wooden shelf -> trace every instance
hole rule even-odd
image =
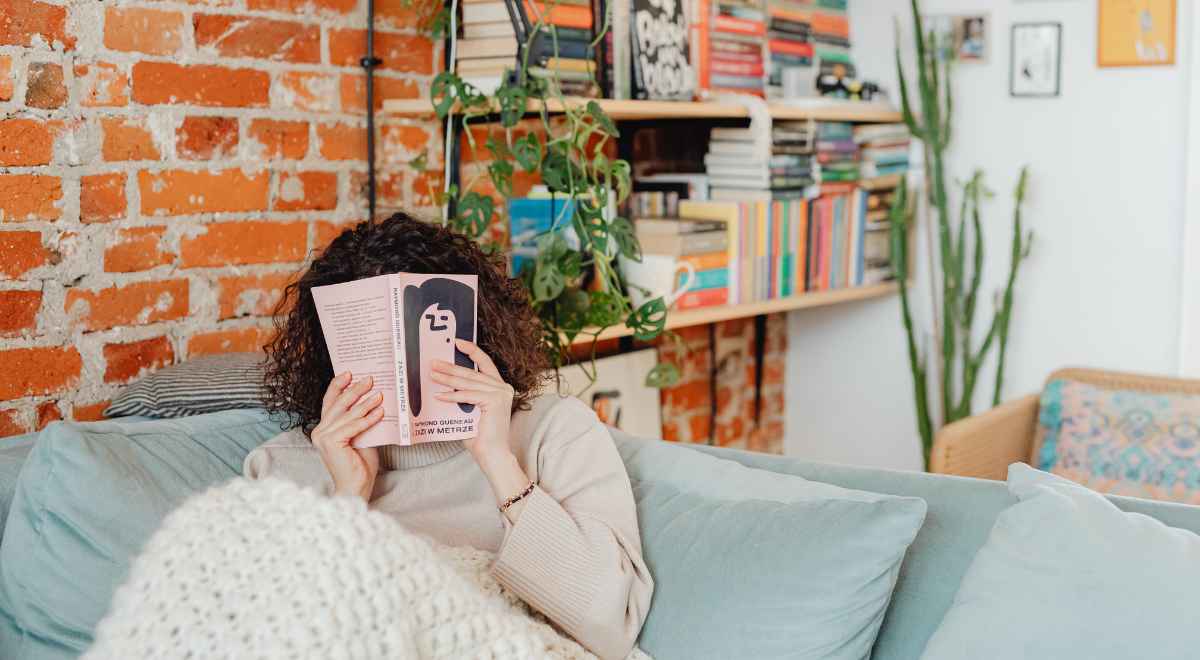
[[[749,113],[745,107],[733,103],[711,102],[684,102],[594,99],[606,113],[614,120],[699,119],[749,118]],[[870,122],[881,123],[902,121],[901,113],[887,106],[874,103],[828,100],[794,105],[782,103],[768,103],[773,118],[783,120],[804,120]],[[434,116],[430,99],[386,100],[383,105],[383,113],[397,117],[428,118]],[[562,113],[564,104],[556,100],[550,100],[546,102],[549,113]],[[565,104],[570,107],[582,106],[593,99],[579,98],[567,98]],[[529,101],[528,111],[538,111],[539,101]]]
[[[781,299],[736,305],[730,305],[669,312],[666,325],[667,329],[709,324],[734,319],[838,304],[887,296],[896,292],[898,288],[894,281],[874,285],[808,293]],[[612,339],[632,335],[631,329],[622,325],[608,328],[598,336],[600,340]],[[586,344],[592,341],[592,335],[580,335],[574,339],[573,344]]]

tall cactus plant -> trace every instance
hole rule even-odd
[[[970,416],[972,401],[985,358],[994,347],[998,352],[992,405],[1000,402],[1016,278],[1020,265],[1029,253],[1033,235],[1023,230],[1021,213],[1028,177],[1027,168],[1022,168],[1015,192],[1016,201],[1008,275],[986,333],[977,347],[974,343],[974,327],[985,256],[981,219],[981,203],[990,196],[979,170],[962,187],[962,198],[956,223],[950,209],[945,157],[951,138],[953,102],[949,76],[951,63],[934,32],[925,33],[917,0],[911,0],[916,52],[916,81],[919,109],[912,104],[898,39],[895,52],[903,119],[913,137],[924,145],[927,193],[936,224],[939,271],[934,303],[934,334],[939,352],[937,359],[940,420],[944,424]],[[932,447],[935,415],[930,408],[928,359],[921,351],[921,334],[913,320],[908,282],[910,259],[909,229],[914,225],[915,208],[905,182],[901,184],[891,211],[893,262],[900,291],[902,321],[905,329],[918,427],[926,460]]]

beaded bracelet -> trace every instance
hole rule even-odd
[[[535,484],[531,481],[527,487],[520,493],[514,496],[509,498],[502,504],[498,507],[500,512],[503,513],[513,505],[529,495],[534,489]]]

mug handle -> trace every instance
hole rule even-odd
[[[681,269],[686,272],[683,283],[674,290],[665,300],[667,309],[672,307],[677,300],[686,293],[695,284],[696,274],[694,266],[689,262],[684,262],[677,262],[675,273],[676,276]],[[677,280],[677,277],[672,278]]]

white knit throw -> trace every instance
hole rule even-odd
[[[559,659],[594,658],[583,647],[559,633],[498,584],[490,573],[492,554],[474,549],[440,547],[352,498],[327,498],[280,479],[253,482],[238,479],[194,497],[168,516],[133,565],[127,582],[116,592],[110,612],[98,626],[94,646],[83,656],[85,660],[106,660],[192,658],[430,659],[434,658]],[[649,657],[635,649],[629,659]]]

